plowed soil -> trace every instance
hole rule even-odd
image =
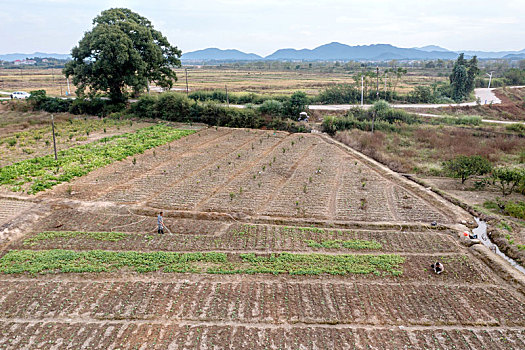
[[[3,199],[6,208],[3,220],[7,228],[0,243],[0,261],[9,251],[55,249],[154,252],[223,252],[233,262],[246,252],[265,257],[285,252],[307,254],[395,254],[404,258],[401,275],[361,273],[343,275],[229,274],[149,272],[140,274],[126,267],[114,272],[94,273],[0,274],[0,349],[525,349],[525,296],[458,241],[455,225],[469,216],[424,189],[410,183],[376,163],[321,136],[268,131],[210,128],[137,156],[135,163],[128,159],[97,170],[70,183],[29,198]],[[350,240],[376,243],[372,248],[329,245]],[[157,213],[162,210],[167,228],[164,236],[156,233]],[[16,210],[34,213],[22,226],[16,226]],[[429,264],[440,260],[446,267],[441,275],[434,274]],[[111,241],[95,232],[121,232]]]

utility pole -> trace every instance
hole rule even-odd
[[[362,74],[361,76],[361,105],[363,108],[364,98],[364,78]]]
[[[385,96],[385,100],[387,100],[387,70],[385,70],[384,75],[385,75],[384,88]]]
[[[376,67],[377,84],[376,95],[376,97],[379,101],[379,67]]]
[[[185,72],[186,84],[186,92],[187,96],[189,94],[188,81],[188,77],[187,68],[185,68]]]
[[[491,81],[493,73],[491,70],[490,74],[487,73],[485,74],[489,76],[489,80],[488,87],[490,90]]]
[[[226,97],[227,106],[229,107],[229,101],[228,92],[227,85],[225,85]]]
[[[51,115],[52,129],[53,140],[54,152],[55,162],[58,159],[57,156],[56,142],[55,131],[54,121],[54,117],[55,116]]]

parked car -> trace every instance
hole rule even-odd
[[[29,97],[30,95],[29,93],[22,91],[17,91],[15,92],[14,92],[10,95],[11,99],[25,99]]]

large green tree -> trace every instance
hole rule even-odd
[[[450,82],[452,89],[452,94],[451,98],[458,102],[464,100],[474,89],[474,84],[475,78],[479,73],[479,69],[477,65],[478,61],[476,56],[472,57],[469,61],[465,60],[463,52],[461,53],[454,64],[453,70],[450,76]]]
[[[158,85],[165,88],[170,88],[177,79],[176,75],[172,68],[180,66],[181,51],[176,47],[172,46],[162,34],[154,28],[149,20],[128,9],[122,8],[115,8],[104,11],[93,20],[93,28],[84,35],[77,46],[72,49],[72,60],[65,65],[64,72],[67,77],[72,77],[79,96],[84,96],[87,89],[90,96],[101,92],[108,93],[112,101],[117,102],[126,101],[129,89],[136,95],[148,87],[149,82],[153,81]]]

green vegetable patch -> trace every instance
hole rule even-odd
[[[59,152],[57,160],[51,155],[24,160],[5,167],[0,168],[0,185],[9,185],[15,191],[27,190],[27,193],[32,194],[48,189],[58,184],[69,181],[76,177],[82,176],[96,169],[124,159],[128,157],[181,138],[196,132],[192,130],[180,130],[161,124],[140,129],[133,133],[129,133],[101,139],[95,142],[70,148]]]
[[[15,273],[62,273],[107,272],[116,271],[127,268],[137,272],[152,272],[156,271],[180,273],[243,274],[257,274],[261,273],[278,274],[312,275],[325,274],[339,275],[360,274],[372,274],[386,276],[391,275],[396,276],[402,274],[401,266],[406,258],[393,254],[371,255],[337,255],[315,254],[298,254],[284,253],[258,256],[253,253],[234,255],[230,255],[220,252],[201,252],[187,253],[165,252],[137,252],[131,251],[119,252],[95,250],[89,251],[77,251],[56,249],[39,251],[27,250],[14,250],[9,252],[0,259],[0,273],[10,274]]]

